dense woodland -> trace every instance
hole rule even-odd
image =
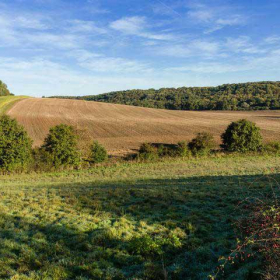
[[[0,96],[6,96],[11,95],[10,91],[8,90],[7,85],[0,80]]]
[[[143,90],[135,90],[119,91],[97,95],[92,95],[80,97],[58,97],[61,98],[70,98],[111,103],[122,104],[137,106],[156,108],[178,110],[270,110],[280,109],[280,82],[255,82],[257,83],[229,84],[216,87],[192,87],[170,88],[162,88],[158,90],[153,89]]]

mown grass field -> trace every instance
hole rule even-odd
[[[207,279],[210,274],[214,273],[220,256],[226,256],[236,244],[236,238],[234,222],[246,210],[237,208],[237,204],[249,196],[259,196],[271,191],[271,187],[280,181],[280,158],[269,156],[231,156],[219,158],[163,161],[155,163],[120,163],[87,170],[53,173],[0,176],[0,279]],[[250,259],[226,267],[225,275],[219,274],[218,279],[258,279],[261,266],[260,260]]]

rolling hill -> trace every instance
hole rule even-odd
[[[41,145],[50,128],[55,125],[62,123],[71,124],[81,132],[82,137],[88,140],[93,139],[100,141],[108,149],[111,154],[126,154],[139,147],[142,142],[169,143],[175,143],[182,140],[190,140],[197,132],[206,131],[213,133],[218,144],[220,140],[219,136],[231,121],[245,118],[256,122],[261,128],[265,140],[280,140],[280,111],[255,111],[245,112],[211,111],[196,112],[194,111],[176,111],[146,108],[104,103],[83,101],[79,100],[27,98],[18,101],[6,112],[12,117],[16,118],[26,129],[34,141],[35,146]]]

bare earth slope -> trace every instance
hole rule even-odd
[[[9,115],[17,119],[27,130],[30,136],[33,138],[35,147],[40,145],[47,134],[50,127],[61,123],[70,124],[81,130],[85,129],[91,138],[99,141],[104,144],[111,154],[122,154],[138,148],[141,143],[150,142],[175,143],[182,140],[190,140],[197,132],[206,131],[213,133],[218,143],[219,141],[219,136],[231,121],[245,118],[256,122],[261,128],[265,140],[280,140],[280,111],[229,112],[223,111],[204,111],[200,112],[188,111],[172,111],[103,103],[61,99],[48,99],[30,98],[17,102],[8,112]]]

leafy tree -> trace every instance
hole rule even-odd
[[[260,149],[262,145],[262,137],[260,133],[260,128],[256,126],[256,124],[247,120],[243,119],[238,121],[231,123],[226,130],[222,135],[222,148],[227,151],[234,152],[241,152],[256,151]]]
[[[46,160],[52,164],[56,168],[63,166],[75,166],[79,165],[80,161],[80,154],[77,147],[77,136],[74,131],[73,127],[63,124],[51,128],[49,133],[45,140],[43,145],[41,148],[42,152],[47,156]]]
[[[8,89],[6,84],[4,83],[0,80],[0,96],[5,96],[12,95]]]
[[[90,161],[90,162],[95,163],[100,163],[106,161],[108,159],[108,155],[106,149],[96,141],[92,144],[91,148]]]
[[[198,133],[196,137],[189,143],[189,147],[193,155],[207,155],[210,153],[211,149],[213,149],[215,144],[214,141],[213,135],[203,132],[202,133]]]
[[[16,170],[21,169],[25,169],[31,160],[32,150],[32,140],[28,137],[27,133],[22,126],[17,123],[17,121],[7,116],[2,116],[0,119],[0,168],[1,170],[10,172]]]

